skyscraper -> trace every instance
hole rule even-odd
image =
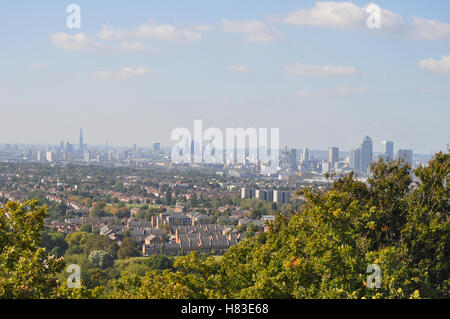
[[[84,149],[83,134],[81,127],[80,129],[79,145],[79,150],[80,154],[84,155]]]
[[[56,159],[53,157],[55,157],[53,152],[51,151],[47,151],[46,154],[46,159],[48,162],[52,162]]]
[[[91,159],[90,158],[90,152],[87,150],[86,150],[83,155],[84,155],[84,161],[89,164]]]
[[[361,169],[361,150],[362,149],[358,148],[350,151],[350,168],[355,171],[360,171]]]
[[[292,171],[296,171],[298,170],[297,155],[297,150],[295,149],[291,149],[290,154],[289,152],[289,157],[290,167]]]
[[[369,170],[372,162],[373,144],[372,139],[368,136],[366,136],[361,144],[361,171],[366,172]]]
[[[161,143],[157,142],[153,144],[153,149],[154,153],[158,153],[160,150],[160,144]]]
[[[71,144],[68,142],[66,142],[66,152],[68,153],[72,153],[73,151],[73,144]]]
[[[301,160],[303,161],[301,162],[305,162],[310,160],[310,156],[308,148],[304,148],[303,151]]]
[[[335,147],[330,147],[329,150],[328,161],[330,164],[332,169],[334,167],[335,163],[337,163],[339,159],[339,148]]]
[[[255,196],[255,190],[251,188],[241,188],[241,199],[245,199],[254,198]]]
[[[261,190],[257,189],[259,190],[255,190],[255,198],[259,199],[260,200],[266,200],[266,192],[265,190]]]
[[[383,146],[383,157],[386,159],[394,160],[394,142],[392,141],[384,141],[382,142]]]

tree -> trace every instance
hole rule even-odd
[[[159,270],[172,269],[173,267],[173,261],[169,258],[166,256],[158,255],[154,255],[145,259],[144,263],[153,270]]]
[[[450,260],[449,256],[450,228],[449,218],[450,212],[450,153],[438,152],[427,167],[420,167],[414,172],[418,179],[409,198],[407,220],[406,226],[401,230],[402,241],[410,254],[409,266],[411,270],[411,279],[409,283],[409,290],[418,288],[422,295],[434,298],[449,297],[450,293]]]
[[[76,245],[72,245],[74,246],[70,246],[65,252],[65,256],[70,256],[76,254],[82,254],[83,252],[83,251],[80,246]]]
[[[65,241],[65,234],[58,232],[54,232],[44,231],[42,232],[41,241],[41,246],[45,248],[47,252],[51,252],[54,248],[58,247],[60,251],[59,254],[63,255],[65,251],[68,247],[67,243]]]
[[[92,231],[92,227],[91,225],[86,223],[87,224],[83,224],[80,228],[80,231],[83,232],[91,233]]]
[[[172,205],[172,189],[169,187],[166,192],[165,195],[165,204],[168,206]]]
[[[61,257],[63,254],[60,247],[58,246],[54,247],[50,252],[50,256],[51,255],[58,257]]]
[[[117,252],[117,255],[119,259],[127,259],[127,258],[139,256],[140,253],[139,246],[133,239],[129,238],[125,238],[122,242],[121,246],[120,247]]]
[[[192,194],[190,198],[190,206],[192,207],[196,207],[198,206],[198,202],[197,195],[196,193],[192,193]]]
[[[112,266],[114,261],[113,257],[107,252],[103,250],[93,250],[89,255],[89,260],[92,266],[96,268],[104,269]]]
[[[89,217],[92,218],[97,218],[101,216],[102,216],[102,212],[104,212],[98,207],[92,207],[89,212]]]
[[[89,238],[93,235],[86,232],[79,231],[67,235],[65,239],[65,240],[69,247],[75,246],[84,247],[89,239]]]
[[[82,247],[85,255],[89,255],[92,251],[97,250],[103,250],[109,253],[113,258],[114,260],[117,256],[117,252],[119,248],[117,244],[112,240],[108,237],[97,234],[90,234],[90,236]]]
[[[47,255],[46,248],[41,247],[41,234],[44,224],[44,218],[46,214],[46,207],[39,207],[37,199],[20,203],[10,201],[0,211],[0,296],[3,298],[48,298],[59,285],[55,275],[57,272],[61,271],[64,266],[64,262],[62,258]]]
[[[94,218],[96,218],[102,216],[104,207],[106,206],[106,203],[103,201],[100,201],[92,203],[92,206],[89,213],[89,217]]]

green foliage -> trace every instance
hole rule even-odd
[[[250,211],[250,216],[248,217],[254,218],[258,218],[262,216],[263,215],[275,215],[278,213],[278,209],[277,204],[272,202],[264,201],[257,199],[253,198],[255,199],[241,199],[240,201],[240,205],[241,209]]]
[[[98,286],[92,289],[87,288],[86,286],[82,284],[81,288],[72,289],[67,287],[66,283],[64,281],[53,294],[51,298],[60,299],[94,299],[101,298],[105,287],[101,286]]]
[[[98,267],[94,268],[90,268],[84,269],[81,274],[82,281],[86,288],[93,289],[97,287],[103,287],[107,285],[109,279],[111,274],[106,270],[101,267]],[[111,266],[113,262],[109,261],[110,262],[109,266]],[[93,265],[96,266],[98,265]]]
[[[62,255],[63,255],[60,247],[58,246],[57,246],[52,249],[51,248],[50,255],[58,257],[62,257]]]
[[[64,264],[63,259],[47,255],[46,249],[41,247],[41,233],[44,225],[45,207],[39,207],[37,199],[22,204],[15,202],[8,202],[4,209],[0,209],[0,298],[43,298],[50,297],[53,291],[58,285],[55,274],[63,268]]]
[[[173,270],[173,263],[172,259],[166,256],[160,255],[155,255],[148,257],[142,257],[132,258],[124,260],[115,260],[114,268],[121,272],[122,274],[126,274],[130,275],[133,274],[142,276],[149,272],[153,270]]]
[[[81,254],[83,251],[80,246],[76,245],[72,245],[74,246],[71,246],[66,250],[65,255],[66,257],[69,256],[76,254]]]
[[[68,247],[67,243],[65,241],[65,234],[57,232],[53,232],[43,231],[42,233],[41,242],[41,246],[45,248],[47,252],[49,252],[53,255],[59,257],[63,255]],[[58,251],[58,254],[55,254],[56,251]]]
[[[90,232],[92,232],[92,226],[89,224],[83,224],[80,228],[80,232],[92,233]]]
[[[168,257],[161,255],[156,255],[145,258],[143,262],[146,266],[153,270],[161,270],[172,269],[173,267],[173,260]]]
[[[69,247],[75,246],[75,245],[83,248],[90,237],[92,235],[86,232],[80,232],[82,231],[78,232],[75,232],[67,235],[65,239],[65,240]]]
[[[112,266],[114,261],[113,257],[107,252],[103,250],[93,250],[89,255],[89,261],[92,266],[93,267],[103,269],[107,268]]]
[[[84,254],[88,256],[93,250],[104,250],[108,252],[115,259],[119,248],[117,244],[113,241],[107,237],[94,233],[90,233],[79,231],[67,235],[65,240],[69,247],[69,249],[74,246],[80,247]]]
[[[128,217],[130,216],[130,212],[124,203],[121,202],[114,205],[107,205],[103,207],[103,211],[108,214],[112,215],[119,218]]]
[[[122,242],[120,247],[117,252],[117,254],[118,258],[123,259],[139,256],[140,253],[139,246],[133,239],[129,238],[125,238]]]

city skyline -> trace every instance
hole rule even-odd
[[[162,149],[169,150],[177,141],[173,141],[169,144],[164,145],[161,142],[155,141],[145,145],[140,145],[131,142],[123,145],[118,145],[110,144],[108,139],[105,140],[108,142],[101,144],[94,144],[82,142],[84,139],[81,128],[78,143],[69,141],[61,141],[57,143],[38,143],[34,144],[14,143],[0,143],[0,145],[15,145],[41,147],[59,147],[62,149],[66,149],[68,145],[74,150],[74,145],[78,144],[76,151],[83,153],[85,149],[84,148],[94,147],[95,148],[99,147],[124,148],[132,148],[136,147],[148,149],[152,149],[155,151]],[[344,149],[339,146],[332,146],[322,149],[311,146],[292,147],[289,145],[283,145],[279,147],[280,152],[287,147],[290,150],[298,150],[302,152],[298,154],[299,159],[303,159],[305,148],[307,152],[314,151],[328,152],[329,155],[333,148],[334,150],[333,154],[337,151],[338,157],[341,152],[350,153],[356,148],[352,147],[349,149]],[[387,156],[391,158],[396,158],[396,154],[395,150],[409,150],[409,148],[395,148],[395,144],[394,141],[382,141],[379,146],[374,144],[373,153],[389,155],[386,151],[384,142],[392,143],[392,152],[393,156]],[[422,153],[414,152],[414,154],[423,155],[433,154],[436,151],[431,151],[427,153]],[[79,147],[83,144],[83,148]]]
[[[384,141],[381,143],[382,151],[374,150],[372,138],[365,136],[359,147],[348,150],[343,150],[336,146],[332,146],[325,150],[311,148],[307,147],[297,148],[292,148],[285,145],[278,148],[279,152],[286,155],[280,162],[280,166],[289,166],[297,168],[295,163],[304,163],[303,165],[310,161],[310,152],[327,152],[328,161],[328,165],[332,168],[343,159],[348,159],[350,167],[357,171],[366,172],[370,168],[370,164],[381,156],[382,158],[394,160],[405,157],[408,162],[412,162],[414,155],[424,156],[428,155],[432,156],[432,153],[428,154],[421,154],[416,152],[412,149],[398,148],[396,150],[394,141]],[[54,151],[81,155],[89,164],[90,160],[89,148],[96,150],[106,147],[108,152],[117,148],[134,150],[135,154],[141,148],[158,153],[163,150],[169,151],[173,146],[161,145],[161,142],[154,142],[149,146],[141,146],[134,144],[120,146],[110,145],[108,138],[105,145],[90,145],[84,142],[83,133],[83,129],[80,128],[79,142],[78,147],[74,150],[74,144],[67,141],[62,141],[58,144],[26,144],[23,146],[32,146],[37,149],[41,148],[37,154],[38,161],[41,161],[41,151],[46,152],[46,156],[51,158],[52,154],[48,154]],[[194,153],[193,146],[196,142],[191,140],[191,157]],[[251,149],[247,144],[245,154]],[[202,152],[207,152],[204,144]],[[340,157],[344,153],[346,157]],[[375,160],[374,155],[378,155]],[[2,144],[5,146],[10,144]]]

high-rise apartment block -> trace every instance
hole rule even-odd
[[[328,163],[329,161],[331,167],[332,169],[339,160],[339,148],[337,147],[330,147],[329,150],[328,159]]]

